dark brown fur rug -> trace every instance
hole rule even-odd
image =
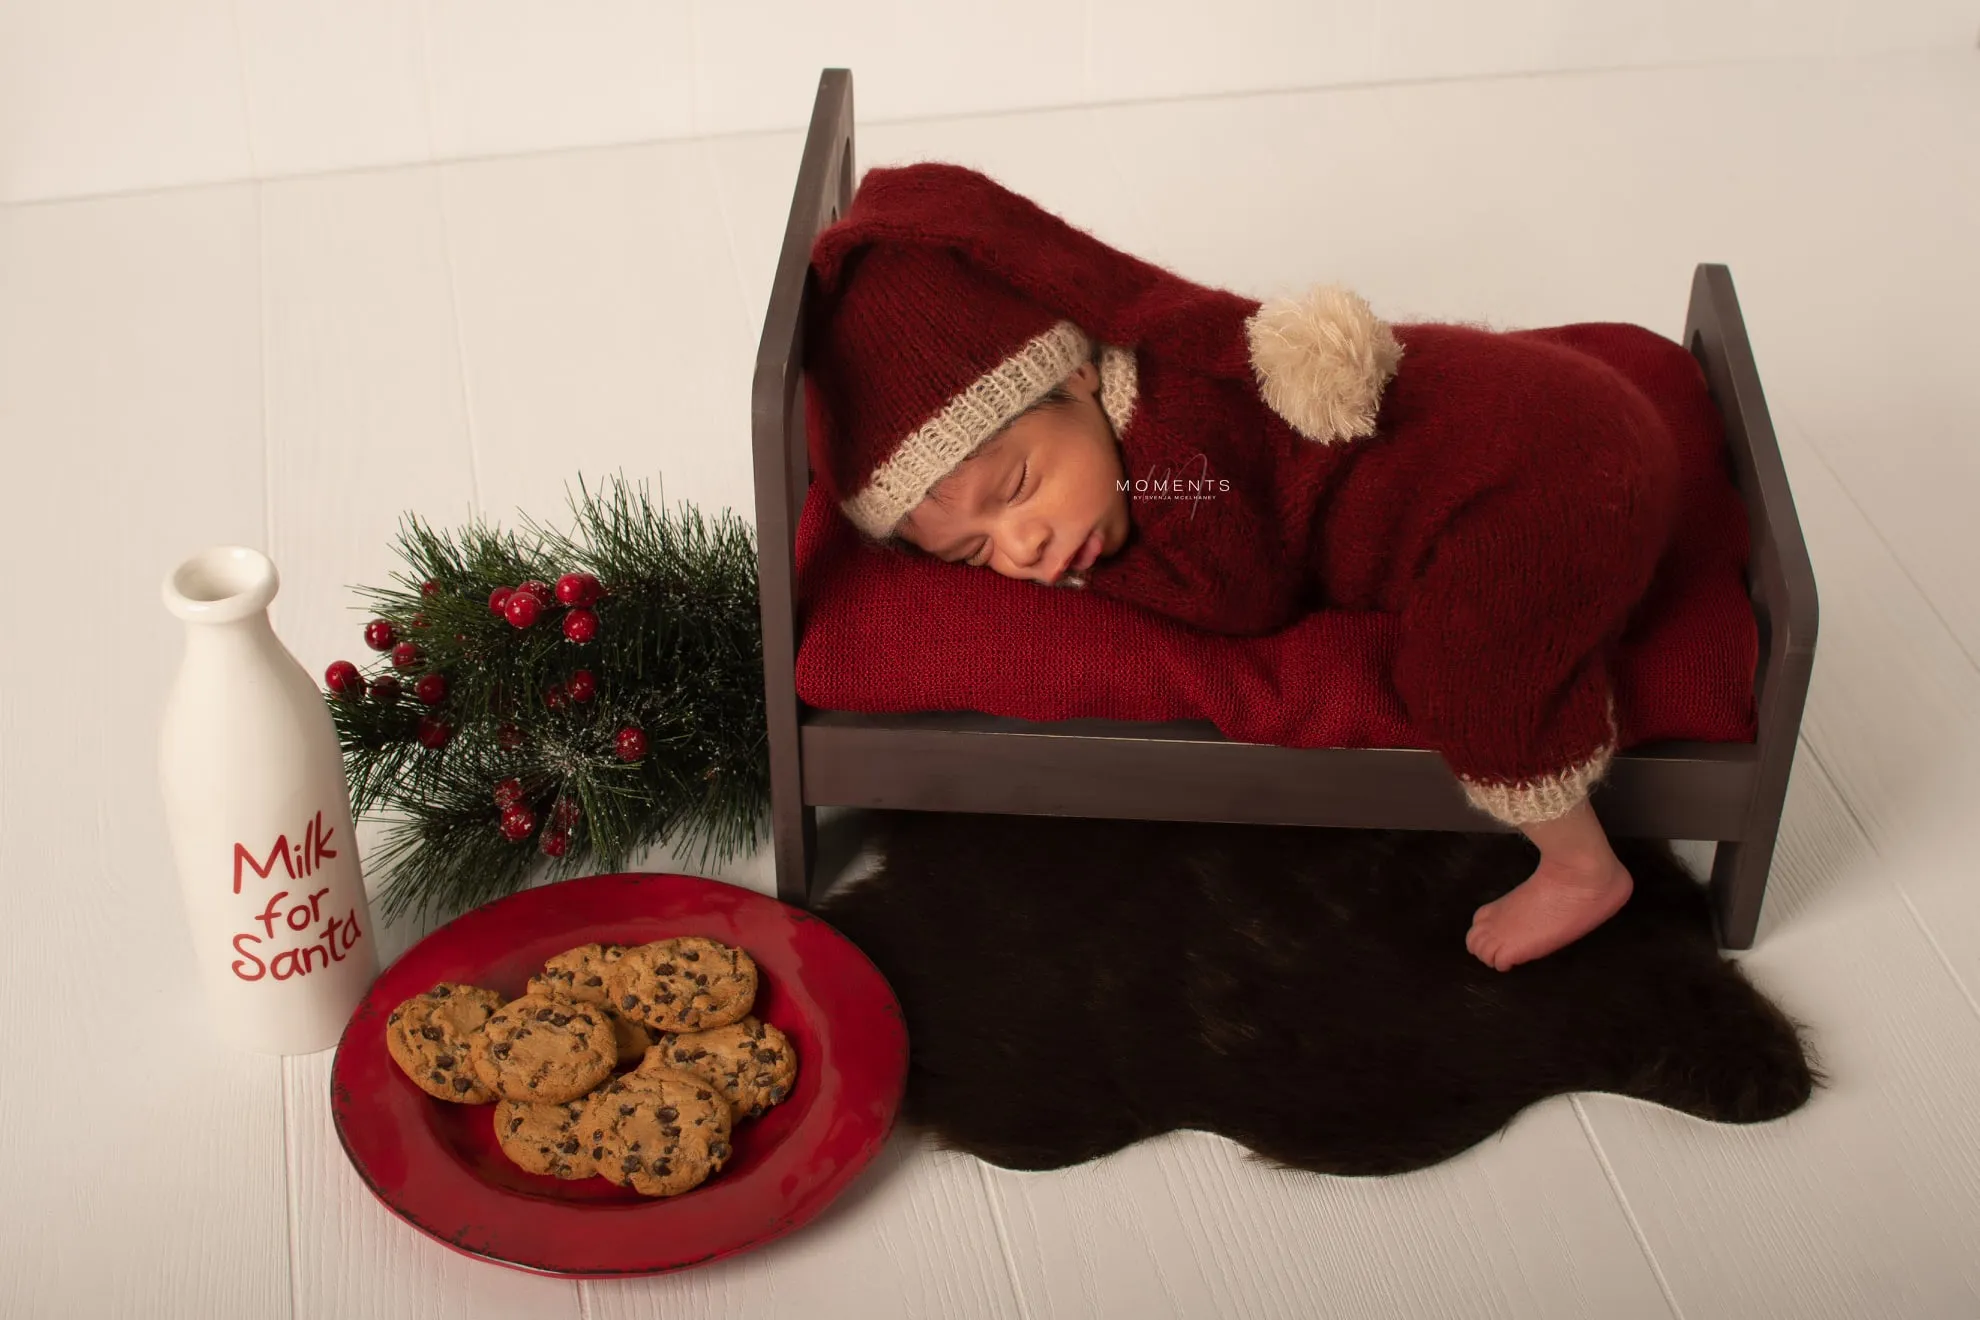
[[[1717,951],[1704,892],[1663,845],[1619,844],[1637,887],[1618,917],[1562,952],[1499,974],[1476,961],[1463,946],[1473,910],[1524,880],[1538,855],[1519,837],[876,811],[880,869],[825,899],[819,913],[866,951],[902,1001],[912,1045],[905,1118],[950,1145],[1007,1168],[1042,1169],[1077,1164],[1174,1128],[1216,1131],[1283,1165],[1336,1174],[1387,1174],[1439,1163],[1491,1135],[1532,1102],[1570,1091],[1615,1091],[1718,1122],[1757,1123],[1795,1111],[1821,1080],[1805,1050],[1802,1031]]]

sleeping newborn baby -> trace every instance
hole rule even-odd
[[[1523,832],[1541,853],[1531,878],[1475,913],[1467,946],[1499,971],[1559,949],[1609,919],[1632,887],[1587,799],[1618,746],[1610,673],[1615,646],[1672,536],[1678,472],[1669,435],[1648,401],[1610,366],[1571,347],[1570,329],[1497,332],[1465,325],[1383,323],[1360,297],[1337,287],[1267,304],[1193,283],[1099,242],[975,171],[934,163],[868,173],[847,216],[818,237],[811,260],[819,285],[808,330],[807,393],[812,468],[845,516],[871,540],[1048,586],[1089,590],[1218,634],[1267,634],[1316,609],[1386,610],[1401,621],[1393,680],[1414,728],[1445,758],[1475,806]],[[1639,327],[1609,326],[1674,355],[1686,350]]]

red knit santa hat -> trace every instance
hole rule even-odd
[[[848,518],[870,537],[883,540],[938,482],[1013,419],[1057,386],[1091,356],[1092,346],[1082,329],[969,267],[956,252],[944,248],[884,247],[859,253],[852,264],[859,274],[841,284],[839,298],[823,299],[809,332],[810,438],[813,467]]]
[[[948,472],[1092,356],[1096,344],[1114,346],[1119,380],[1133,380],[1133,354],[1153,356],[1199,375],[1244,381],[1299,433],[1322,443],[1372,433],[1382,386],[1396,368],[1396,342],[1357,295],[1325,288],[1302,300],[1267,304],[1192,282],[1107,245],[972,169],[928,163],[868,172],[845,218],[819,235],[811,255],[818,286],[808,330],[806,373],[811,466],[848,519],[870,536],[883,539]],[[1118,429],[1133,404],[1133,385],[1110,382],[1102,397]]]

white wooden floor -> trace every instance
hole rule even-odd
[[[1980,54],[1972,52],[1459,81],[935,121],[863,131],[863,162],[947,156],[984,166],[1103,237],[1201,278],[1260,294],[1338,278],[1392,319],[1480,319],[1504,326],[1628,319],[1677,336],[1695,261],[1732,267],[1815,559],[1824,610],[1818,664],[1781,849],[1750,975],[1813,1028],[1834,1084],[1799,1115],[1760,1129],[1721,1128],[1606,1095],[1550,1100],[1465,1157],[1409,1177],[1356,1182],[1274,1173],[1214,1137],[1174,1136],[1061,1175],[1013,1175],[901,1142],[819,1223],[759,1253],[663,1280],[578,1286],[476,1264],[423,1239],[376,1206],[345,1164],[326,1112],[328,1055],[284,1062],[225,1053],[204,1041],[152,772],[158,711],[179,647],[156,585],[175,557],[209,542],[265,545],[284,572],[278,629],[312,670],[359,649],[349,584],[382,580],[397,515],[556,514],[575,474],[665,474],[665,497],[752,512],[746,397],[755,338],[798,155],[795,134],[607,148],[0,209],[0,550],[12,583],[0,665],[0,1175],[0,1314],[63,1317],[1003,1317],[1925,1317],[1980,1314],[1980,402]],[[729,877],[767,887],[763,853]]]

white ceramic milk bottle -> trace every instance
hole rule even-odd
[[[169,573],[162,587],[166,606],[186,624],[183,661],[166,701],[160,747],[160,771],[168,825],[184,895],[194,952],[217,1033],[241,1048],[273,1054],[303,1054],[331,1047],[377,972],[376,943],[361,876],[337,734],[319,689],[274,633],[266,611],[280,584],[274,563],[255,549],[224,545],[195,554]]]

